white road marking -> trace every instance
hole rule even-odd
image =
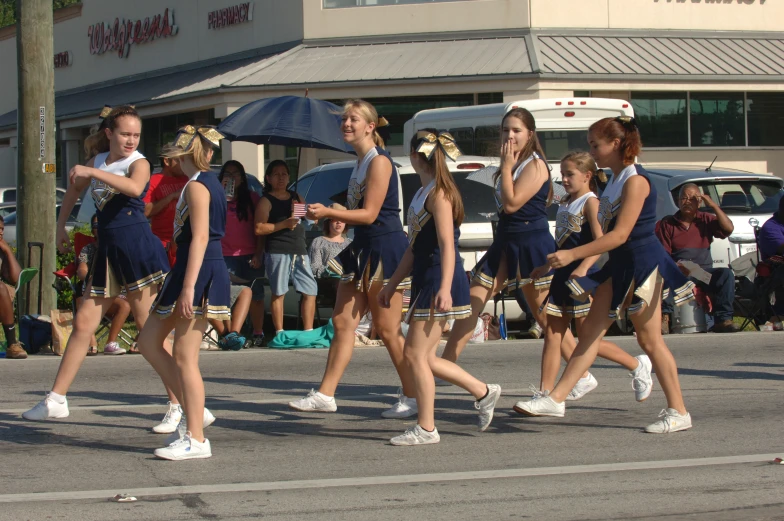
[[[485,479],[507,479],[563,475],[682,468],[723,465],[765,463],[773,461],[780,454],[756,454],[732,456],[671,460],[548,467],[422,474],[303,480],[160,487],[125,489],[121,492],[141,499],[174,495],[230,493],[351,487],[474,480]],[[88,500],[96,499],[105,500],[116,495],[118,490],[102,490],[46,492],[0,495],[0,503]]]

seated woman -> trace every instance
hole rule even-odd
[[[333,219],[325,219],[323,222],[323,236],[315,238],[311,244],[309,252],[312,272],[316,278],[328,277],[327,267],[327,263],[351,243],[351,239],[346,237],[346,224],[341,221]],[[347,210],[344,206],[336,203],[330,206],[330,208],[340,210]]]
[[[122,295],[117,297],[105,316],[111,320],[107,341],[103,353],[107,355],[124,355],[127,351],[121,347],[117,341],[118,336],[130,313],[130,305]],[[77,260],[77,270],[76,274],[79,281],[76,287],[76,295],[77,309],[82,306],[84,282],[89,274],[97,247],[98,235],[97,215],[93,215],[91,222],[92,233],[96,241],[83,247]],[[87,356],[93,356],[98,353],[96,337],[93,333]]]

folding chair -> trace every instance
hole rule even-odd
[[[15,300],[21,288],[29,284],[35,277],[39,272],[38,268],[32,267],[21,269],[18,279],[17,284],[14,290],[14,298]],[[21,323],[21,307],[17,305],[17,323]],[[28,296],[28,303],[29,301],[29,294]]]
[[[54,273],[56,279],[53,285],[58,294],[66,288],[70,288],[73,296],[76,294],[76,289],[72,279],[76,276],[79,255],[84,247],[95,242],[95,238],[81,233],[74,234],[74,261]],[[108,335],[111,324],[111,320],[107,317],[103,316],[95,335],[99,341]],[[122,342],[129,346],[133,345],[135,338],[122,328],[117,338]],[[74,297],[71,304],[73,314],[75,317],[77,311],[76,304],[76,298]]]

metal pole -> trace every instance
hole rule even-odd
[[[17,199],[18,233],[17,250],[20,263],[24,268],[39,260],[35,253],[28,258],[28,244],[32,242],[54,245],[56,216],[55,179],[55,137],[54,84],[53,23],[53,9],[51,0],[17,0],[18,119],[17,124],[18,146]],[[41,279],[30,284],[41,284],[43,291],[40,303],[37,293],[20,309],[34,309],[39,307],[46,313],[57,305],[52,287],[55,268],[55,248],[45,248],[42,264]]]

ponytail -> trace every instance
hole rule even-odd
[[[620,143],[619,150],[619,154],[624,165],[628,166],[634,163],[642,148],[641,136],[635,119],[627,116],[621,116],[613,118],[607,117],[592,124],[589,128],[589,134],[592,134],[607,141],[618,139]]]
[[[434,129],[423,129],[413,136],[411,142],[411,151],[420,153],[433,174],[435,179],[434,194],[440,193],[451,203],[453,221],[457,227],[461,225],[465,216],[462,196],[446,163],[446,152],[444,148],[448,147],[450,155],[453,160],[461,154],[451,135],[447,133],[440,133]],[[427,145],[427,150],[433,150],[428,154],[420,146],[424,141]]]
[[[141,123],[141,118],[133,106],[127,105],[122,105],[111,109],[105,106],[101,113],[102,122],[97,126],[93,127],[89,136],[85,139],[84,146],[85,153],[88,158],[92,158],[101,153],[110,152],[110,142],[105,129],[115,130],[117,124],[117,120],[122,117],[136,117]]]
[[[375,126],[372,136],[373,141],[376,146],[385,149],[385,141],[382,135],[385,131],[378,130],[389,125],[388,121],[384,117],[379,117],[376,108],[370,103],[360,99],[352,99],[345,102],[343,109],[344,116],[351,110],[357,111],[367,123],[373,123]]]

